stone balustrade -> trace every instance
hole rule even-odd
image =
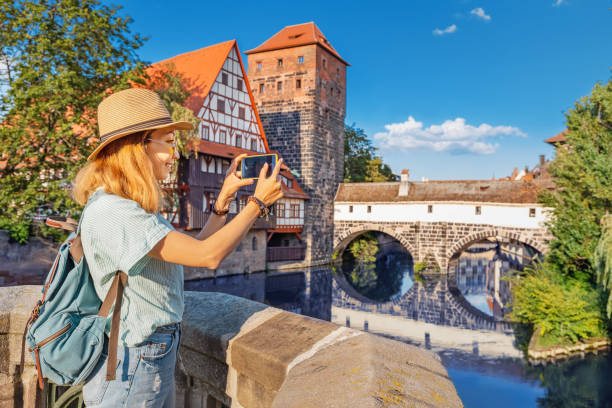
[[[455,389],[438,357],[431,352],[388,339],[267,306],[263,304],[221,293],[186,292],[183,335],[176,375],[178,407],[218,408],[222,406],[251,408],[268,407],[291,408],[356,407],[463,407]],[[33,408],[44,406],[44,398],[36,387],[36,371],[28,354],[23,375],[19,373],[22,331],[32,307],[40,297],[40,286],[0,287],[0,406]]]

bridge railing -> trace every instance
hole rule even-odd
[[[436,354],[406,344],[267,306],[263,304],[221,293],[186,292],[182,339],[176,372],[177,406],[208,408],[224,405],[228,407],[297,407],[308,408],[334,406],[367,407],[393,406],[462,407],[461,400]],[[22,332],[31,309],[40,296],[40,286],[0,287],[0,406],[36,408],[45,406],[44,397],[37,388],[36,370],[28,354],[22,376],[19,371]]]

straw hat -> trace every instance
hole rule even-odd
[[[146,130],[152,130],[164,128],[183,130],[191,130],[194,126],[189,122],[173,122],[166,108],[156,92],[141,88],[131,88],[113,94],[104,99],[98,106],[98,122],[100,137],[100,143],[87,159],[91,161],[107,145],[113,141],[133,133]]]

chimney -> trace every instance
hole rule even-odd
[[[545,163],[545,155],[541,155],[539,156],[540,160],[540,166],[543,166]]]
[[[399,196],[407,196],[409,191],[410,184],[409,183],[409,170],[407,169],[403,169],[401,173],[400,178]]]

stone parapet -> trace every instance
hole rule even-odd
[[[221,293],[186,292],[183,336],[176,376],[177,384],[177,406],[216,408],[222,403],[229,407],[302,407],[461,407],[462,403],[439,358],[431,352],[391,340],[267,306],[263,304]],[[19,377],[17,369],[19,362],[22,330],[31,309],[40,295],[40,286],[20,286],[0,289],[0,331],[2,406],[40,406],[41,397],[36,394],[36,379],[31,358],[26,360],[26,376]],[[24,394],[29,400],[22,400]]]

